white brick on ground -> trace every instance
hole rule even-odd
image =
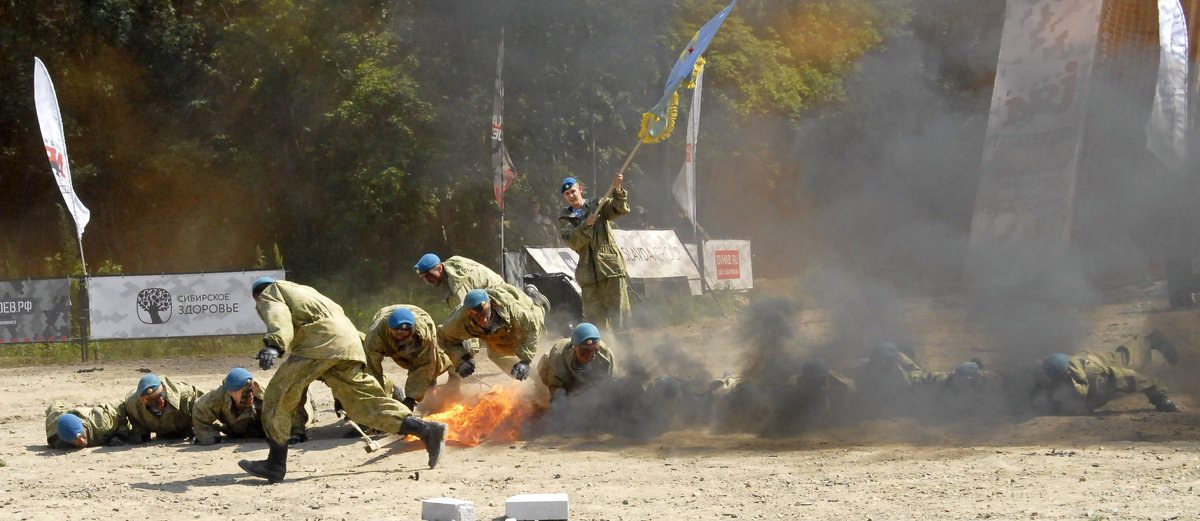
[[[422,504],[422,510],[421,519],[427,521],[475,521],[476,517],[473,502],[459,499],[444,497],[424,500]]]
[[[506,517],[521,521],[567,520],[569,516],[568,494],[563,493],[557,494],[525,494],[513,496],[506,500]]]

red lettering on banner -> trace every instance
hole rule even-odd
[[[56,149],[50,146],[44,146],[46,153],[56,176],[66,179],[66,175],[63,166],[63,157]]]
[[[736,250],[718,250],[714,252],[717,278],[717,280],[721,280],[740,279],[740,253]]]

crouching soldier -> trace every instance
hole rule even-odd
[[[53,448],[76,448],[102,446],[117,446],[124,445],[130,433],[130,428],[123,401],[91,407],[69,407],[59,400],[46,409],[46,431],[48,445]]]
[[[475,289],[467,293],[462,306],[453,312],[438,328],[439,343],[457,364],[457,373],[463,377],[471,376],[475,369],[473,354],[461,345],[466,339],[479,338],[484,342],[490,359],[517,380],[525,380],[529,375],[531,361],[537,350],[537,344],[544,329],[544,310],[522,291],[507,283],[500,286],[486,289]]]
[[[181,439],[193,436],[192,423],[192,413],[195,403],[204,394],[200,389],[184,382],[177,382],[167,377],[160,377],[148,373],[141,378],[135,391],[126,397],[124,407],[131,425],[131,435],[128,441],[136,444],[151,440],[151,434],[156,434],[158,438],[166,438]]]
[[[201,396],[193,407],[193,417],[194,444],[206,446],[222,442],[226,438],[237,439],[266,437],[261,421],[263,390],[247,369],[235,368],[228,373],[221,386]],[[310,425],[315,414],[310,400],[306,400],[304,408],[297,408],[297,416],[293,421],[289,445],[307,440],[306,429]]]
[[[1040,414],[1086,415],[1101,407],[1120,393],[1143,392],[1157,411],[1176,412],[1180,409],[1167,395],[1167,389],[1158,379],[1141,374],[1135,370],[1149,361],[1151,349],[1162,350],[1167,361],[1178,361],[1178,356],[1172,345],[1155,343],[1152,335],[1107,352],[1083,351],[1070,356],[1062,353],[1053,354],[1042,361],[1041,376],[1033,391],[1033,406]]]
[[[392,399],[365,369],[365,355],[360,334],[338,304],[309,286],[263,277],[251,284],[251,294],[256,303],[256,311],[268,329],[257,357],[262,370],[270,369],[283,353],[289,353],[276,371],[265,391],[262,414],[269,450],[266,460],[242,460],[237,463],[245,471],[274,483],[286,477],[287,443],[296,410],[305,398],[309,384],[319,379],[329,386],[335,399],[343,405],[350,419],[367,427],[392,434],[416,435],[425,444],[429,467],[436,467],[447,430],[446,424],[418,419],[401,401]]]
[[[595,325],[584,322],[573,329],[571,337],[559,340],[551,348],[549,352],[540,358],[537,369],[540,380],[548,387],[552,401],[557,396],[564,394],[570,395],[594,382],[610,378],[615,374],[616,365],[614,356],[601,339],[599,331]]]
[[[380,309],[375,315],[365,336],[366,370],[384,389],[411,409],[415,409],[417,403],[423,400],[427,390],[435,384],[437,378],[452,367],[451,359],[438,344],[437,328],[429,314],[419,307],[404,305],[394,305]],[[390,358],[407,371],[403,392],[384,373],[382,364],[385,358]],[[452,377],[456,382],[459,375],[452,373]]]

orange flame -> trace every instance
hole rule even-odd
[[[459,402],[440,412],[426,416],[422,419],[446,423],[448,426],[447,443],[465,447],[475,446],[483,442],[505,443],[519,440],[522,426],[534,415],[537,409],[529,399],[520,397],[519,388],[498,386],[486,393],[475,397],[475,403]]]

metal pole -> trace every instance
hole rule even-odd
[[[82,237],[81,234],[77,236],[83,274],[80,280],[78,297],[80,304],[80,309],[81,315],[79,324],[81,357],[81,361],[87,362],[87,355],[90,332],[90,300],[88,297],[88,273],[82,245]]]

